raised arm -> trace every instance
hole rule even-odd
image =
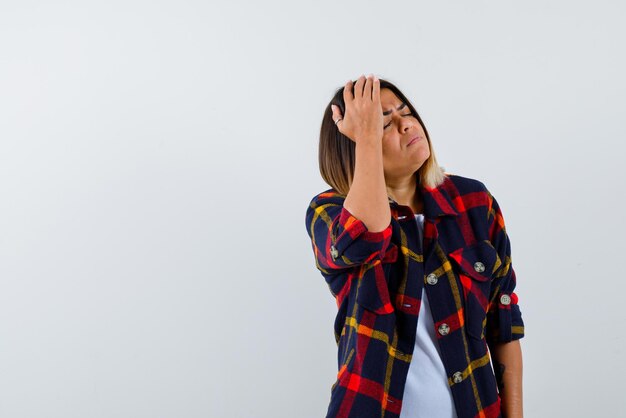
[[[353,86],[349,80],[344,87],[343,96],[345,107],[345,116],[338,107],[332,104],[333,118],[339,131],[355,143],[355,170],[348,194],[343,196],[330,192],[320,194],[313,199],[309,206],[306,217],[307,229],[311,237],[318,267],[324,274],[372,261],[383,256],[391,238],[391,215],[384,176],[382,151],[383,119],[380,97],[380,81],[373,76],[366,78],[362,75]]]
[[[344,116],[338,107],[333,105],[333,120],[338,121],[337,126],[341,133],[355,142],[355,169],[352,183],[343,206],[355,217],[361,220],[371,232],[379,232],[384,230],[390,225],[391,215],[384,176],[382,148],[383,126],[383,118],[380,97],[380,84],[378,79],[373,76],[361,76],[354,85],[354,95],[352,91],[352,82],[348,81],[344,87],[343,96],[346,110]]]

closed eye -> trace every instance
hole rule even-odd
[[[391,121],[386,125],[384,126],[384,130],[385,129],[391,125]],[[400,115],[404,117],[407,116],[413,116],[412,113],[408,113],[410,114]]]

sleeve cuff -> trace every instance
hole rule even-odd
[[[497,325],[493,330],[493,335],[488,339],[492,342],[499,343],[504,343],[523,338],[524,336],[524,325],[519,307],[517,304],[517,296],[514,292],[510,294],[506,293],[500,293],[495,314],[497,317]]]
[[[335,259],[342,258],[350,264],[359,263],[366,263],[376,259],[382,259],[391,241],[392,231],[392,226],[391,221],[384,230],[376,232],[369,231],[364,223],[353,215],[346,209],[342,207],[341,212],[334,227],[335,230],[333,244],[331,251],[335,251]]]
[[[389,225],[384,230],[377,232],[369,231],[364,223],[353,215],[343,206],[339,219],[339,223],[349,234],[352,238],[355,238],[361,234],[363,239],[374,242],[378,241],[382,241],[391,236],[391,232],[392,226],[390,221]]]

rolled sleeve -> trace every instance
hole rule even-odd
[[[505,227],[504,220],[501,210],[495,198],[489,193],[490,204],[489,209],[489,231],[490,239],[498,255],[497,267],[493,274],[492,291],[487,318],[486,340],[491,344],[508,342],[522,338],[524,334],[524,325],[520,308],[518,304],[520,297],[514,292],[516,285],[516,275],[511,262],[511,243]]]
[[[371,262],[377,259],[382,259],[391,241],[392,229],[391,222],[384,230],[376,232],[369,231],[364,223],[336,201],[326,203],[324,198],[318,196],[312,200],[307,210],[306,217],[307,232],[310,236],[317,266],[323,272],[329,272],[335,270],[340,270]]]

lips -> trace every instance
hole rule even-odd
[[[418,136],[410,140],[408,144],[406,145],[409,146],[414,143],[421,139],[422,138]]]

